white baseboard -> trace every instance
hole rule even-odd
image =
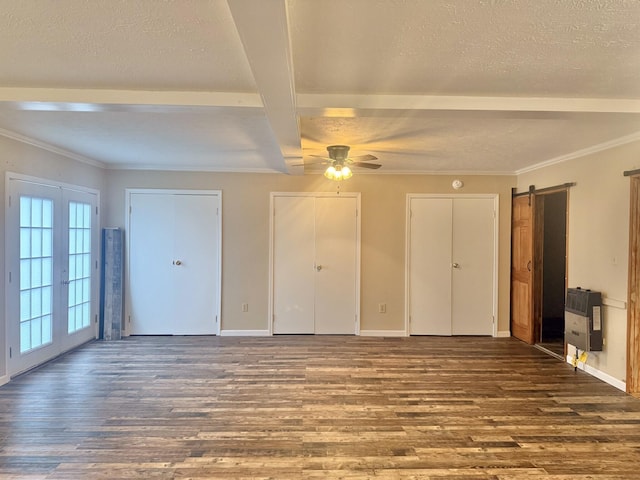
[[[615,387],[624,392],[626,392],[626,382],[620,380],[587,364],[586,366],[583,362],[578,362],[577,368],[584,371],[589,374]],[[572,364],[573,357],[569,355],[566,356],[567,363]]]
[[[497,338],[504,338],[511,337],[511,332],[509,331],[498,331],[496,337]]]
[[[407,332],[403,330],[360,330],[360,336],[384,337],[403,337],[407,336]]]
[[[9,375],[5,375],[0,377],[0,386],[1,386],[9,382],[10,378]]]
[[[255,337],[262,336],[270,336],[269,330],[222,330],[220,334],[222,336],[257,336]]]

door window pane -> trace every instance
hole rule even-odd
[[[90,326],[90,283],[91,271],[90,267],[91,247],[91,205],[85,203],[69,202],[69,257],[68,272],[69,276],[68,295],[68,334]]]
[[[51,343],[52,282],[53,274],[52,252],[53,200],[27,196],[20,196],[20,202],[20,351],[23,353]]]

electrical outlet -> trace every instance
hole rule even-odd
[[[381,313],[386,313],[386,304],[384,303],[380,303],[378,306],[378,312]]]
[[[242,303],[242,304],[241,308],[242,312],[248,312],[248,303]]]

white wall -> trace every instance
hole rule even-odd
[[[222,191],[223,217],[222,262],[222,330],[268,331],[269,233],[269,192],[336,192],[337,184],[319,175],[294,176],[279,174],[214,173],[207,172],[108,171],[108,196],[110,200],[104,221],[111,226],[125,227],[125,188],[214,189]],[[453,193],[451,183],[454,177],[442,175],[403,175],[358,174],[341,185],[341,191],[362,192],[361,307],[361,330],[394,335],[404,331],[406,197],[408,193]],[[456,193],[496,193],[500,194],[498,290],[498,332],[509,332],[510,240],[511,191],[516,181],[515,176],[478,176],[462,176],[466,187]],[[378,303],[387,303],[387,311],[383,314],[378,312]],[[241,312],[242,303],[249,303],[249,312]]]
[[[542,188],[570,182],[577,182],[569,191],[568,268],[568,287],[579,286],[602,292],[605,301],[616,306],[604,305],[604,332],[605,344],[602,352],[591,353],[586,364],[622,382],[626,380],[627,315],[626,306],[627,299],[630,184],[629,179],[623,176],[623,172],[640,168],[640,141],[521,174],[517,178],[518,192],[527,191],[529,184]]]

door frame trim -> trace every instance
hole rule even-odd
[[[129,267],[130,263],[129,255],[130,251],[130,230],[131,195],[136,194],[154,194],[177,195],[214,195],[218,197],[218,205],[219,211],[217,216],[218,246],[217,258],[218,266],[216,274],[217,286],[216,296],[218,297],[216,316],[218,320],[215,329],[217,337],[221,335],[222,315],[221,317],[222,291],[222,227],[223,205],[222,190],[203,190],[181,189],[162,189],[140,188],[125,188],[125,222],[126,227],[125,232],[125,257],[124,278],[126,279],[125,286],[125,312],[122,329],[122,336],[125,337],[130,335],[131,300],[130,295],[129,281],[130,277]]]
[[[411,206],[412,200],[417,199],[442,198],[464,198],[493,199],[494,210],[493,241],[493,252],[494,258],[492,276],[493,274],[493,297],[492,302],[493,316],[492,337],[497,337],[499,321],[498,312],[498,278],[499,256],[499,194],[437,194],[409,193],[406,195],[405,246],[405,305],[404,326],[405,336],[410,336],[410,272]]]
[[[634,171],[624,175],[630,177],[630,194],[629,233],[628,274],[627,313],[626,388],[627,393],[637,396],[640,392],[640,289],[637,284],[640,277],[640,233],[637,228],[640,223],[640,172]]]
[[[339,198],[343,197],[350,198],[355,198],[357,203],[356,230],[356,300],[355,311],[356,309],[356,321],[354,333],[356,336],[360,335],[361,317],[360,303],[361,301],[361,229],[361,192],[343,192],[339,193],[327,192],[270,192],[269,215],[269,251],[268,310],[267,323],[269,336],[273,335],[274,313],[274,249],[275,243],[274,239],[275,231],[274,227],[275,209],[275,201],[276,197],[309,197],[320,198],[332,197]]]

